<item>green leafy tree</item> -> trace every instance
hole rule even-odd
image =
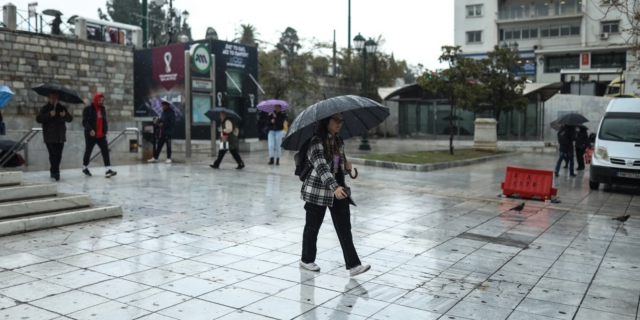
[[[258,46],[256,45],[262,41],[255,37],[260,35],[256,27],[250,24],[241,24],[240,29],[237,33],[237,37],[232,41],[243,45],[252,46]]]
[[[142,6],[140,0],[108,0],[106,3],[107,13],[111,20],[115,22],[123,23],[131,25],[140,25],[141,23],[140,15]],[[107,15],[103,13],[101,9],[98,9],[99,16],[100,18],[108,21]]]
[[[449,67],[439,72],[427,70],[418,78],[418,84],[431,92],[448,100],[450,107],[450,116],[449,114],[450,127],[453,128],[453,122],[456,109],[470,110],[474,110],[482,98],[482,88],[475,81],[483,71],[482,64],[475,60],[462,56],[462,52],[459,46],[443,46],[441,55],[439,59],[440,63],[448,63]],[[452,156],[454,153],[453,142],[454,134],[454,130],[450,130],[450,139],[449,151]]]
[[[486,108],[493,111],[495,119],[499,120],[501,113],[507,113],[513,111],[524,111],[529,103],[529,99],[522,95],[526,82],[526,78],[516,76],[516,73],[520,70],[519,55],[517,51],[506,48],[502,48],[496,45],[493,51],[487,53],[488,57],[481,62],[485,71],[480,75],[479,80],[482,85],[482,99]],[[480,104],[475,111],[486,111]]]
[[[409,68],[405,60],[396,61],[393,54],[388,54],[382,51],[385,41],[382,37],[378,37],[377,41],[378,45],[378,49],[374,54],[368,53],[366,64],[366,71],[367,79],[365,79],[367,88],[366,97],[375,100],[382,101],[378,94],[378,89],[382,87],[390,87],[394,86],[397,79],[405,78],[405,73]],[[353,50],[345,49],[341,49],[337,57],[337,63],[339,66],[339,76],[346,82],[354,86],[362,85],[363,81],[363,59],[362,55],[353,54]]]
[[[294,56],[290,56],[279,50],[277,49],[268,52],[264,51],[259,51],[259,78],[263,88],[267,96],[274,99],[291,99],[291,92],[311,92],[317,90],[317,82],[310,75],[307,69],[307,63],[312,59],[312,54],[308,53],[298,54]]]
[[[296,55],[301,48],[300,40],[297,34],[296,30],[288,26],[285,31],[282,33],[278,43],[275,47],[287,55],[292,56]]]

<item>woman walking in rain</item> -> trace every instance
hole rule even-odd
[[[344,142],[338,134],[343,124],[343,113],[338,113],[319,121],[316,130],[316,134],[311,138],[306,156],[312,169],[303,184],[301,190],[301,197],[306,203],[304,207],[306,211],[306,223],[303,235],[302,256],[299,265],[303,268],[313,271],[319,271],[320,267],[315,262],[317,250],[316,244],[318,234],[328,206],[333,222],[344,256],[346,266],[352,277],[363,273],[370,269],[370,265],[362,265],[355,248],[352,237],[350,219],[350,204],[356,205],[350,197],[350,192],[345,183],[345,177],[352,169],[351,163],[347,161],[344,152]]]
[[[274,165],[274,156],[276,159],[275,164],[279,166],[279,161],[281,154],[281,150],[280,146],[284,133],[284,124],[286,120],[286,115],[282,113],[282,109],[281,105],[276,105],[273,112],[269,113],[268,122],[269,131],[268,134],[268,142],[269,152],[270,158],[269,165]]]
[[[245,166],[238,152],[239,144],[238,137],[239,131],[234,122],[225,112],[220,112],[221,126],[220,130],[221,132],[221,139],[226,139],[227,143],[225,148],[221,148],[218,153],[218,156],[214,163],[209,166],[214,169],[219,169],[220,164],[226,153],[228,149],[238,165],[235,169],[243,169]]]

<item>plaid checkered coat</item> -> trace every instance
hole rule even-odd
[[[313,168],[304,182],[301,189],[301,199],[316,205],[332,207],[334,196],[334,191],[340,186],[337,181],[333,173],[333,163],[327,163],[324,154],[324,150],[321,138],[316,135],[311,139],[307,155],[309,163]],[[336,136],[340,144],[340,158],[339,169],[343,171],[345,178],[349,173],[344,169],[346,158],[344,152],[344,143],[340,137]],[[329,135],[329,145],[333,145],[334,136]]]

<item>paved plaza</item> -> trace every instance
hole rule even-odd
[[[63,170],[59,192],[90,194],[96,203],[123,205],[124,217],[20,234],[0,238],[0,319],[306,319],[637,319],[640,290],[640,195],[637,189],[588,190],[588,171],[570,179],[565,171],[556,181],[562,203],[528,202],[521,215],[507,210],[522,201],[498,198],[507,165],[549,169],[555,164],[554,156],[524,155],[468,167],[422,173],[358,166],[361,176],[350,183],[356,204],[351,216],[355,244],[363,263],[373,265],[369,272],[350,279],[347,273],[340,246],[328,213],[318,239],[318,274],[298,268],[304,222],[303,202],[299,198],[301,182],[293,174],[291,153],[286,152],[281,166],[267,166],[264,153],[243,154],[248,167],[238,172],[229,156],[216,172],[203,163],[190,166],[161,164],[120,166],[116,177],[106,180],[94,166],[94,177],[84,178],[79,169]],[[25,173],[25,181],[50,182],[47,171]],[[626,213],[635,216],[620,227],[612,217]]]

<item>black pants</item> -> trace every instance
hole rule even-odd
[[[233,150],[220,150],[218,152],[218,156],[214,163],[214,166],[218,167],[227,152],[228,151],[231,153],[234,159],[237,163],[239,165],[243,163],[237,149]]]
[[[584,169],[585,167],[584,154],[585,156],[586,150],[584,149],[577,149],[576,147],[575,152],[576,150],[576,155],[578,167],[580,169]]]
[[[353,242],[351,230],[349,201],[348,198],[340,200],[334,197],[333,206],[329,208],[335,229],[339,239],[347,269],[353,268],[361,264]],[[306,211],[306,223],[303,235],[302,254],[301,261],[305,263],[315,262],[317,250],[316,244],[318,234],[326,212],[327,207],[313,204],[307,202],[304,207]]]
[[[172,136],[170,135],[164,135],[160,136],[158,141],[157,144],[156,152],[154,156],[154,159],[158,159],[164,145],[166,142],[167,148],[167,159],[171,159],[171,142]]]
[[[101,138],[97,138],[89,136],[85,136],[86,147],[83,160],[83,165],[88,166],[90,161],[91,155],[94,147],[97,144],[101,151],[103,159],[104,165],[107,167],[111,165],[110,162],[108,143],[106,137]]]
[[[60,172],[60,165],[63,151],[64,147],[64,143],[47,143],[46,145],[49,154],[50,170],[51,175],[58,175]]]

